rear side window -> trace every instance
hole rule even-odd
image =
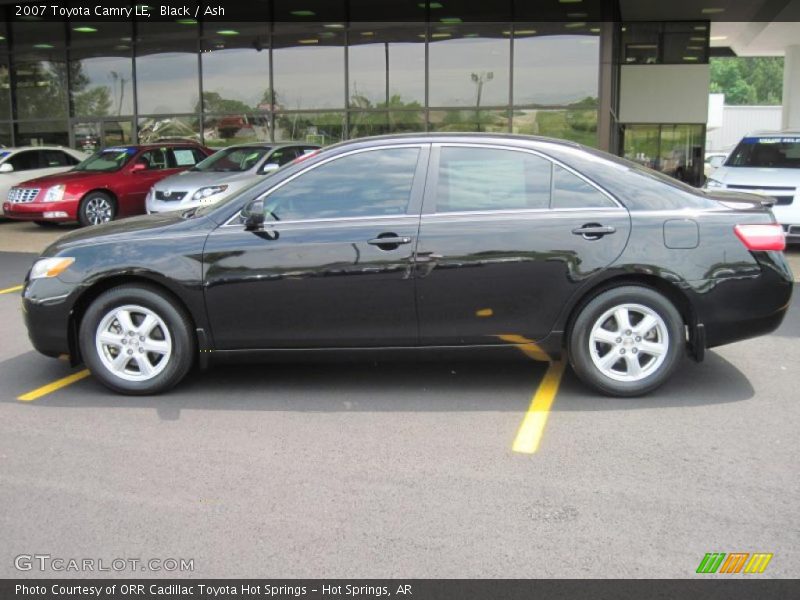
[[[405,213],[408,205],[420,149],[415,147],[382,149],[356,153],[336,159],[315,168],[297,177],[266,197],[267,219],[290,220],[301,220],[391,215],[401,215]]]
[[[190,167],[194,165],[205,157],[197,157],[201,153],[192,148],[174,148],[169,150],[169,154],[172,159],[169,164],[170,168]]]
[[[436,211],[441,213],[467,211],[545,209],[549,207],[551,180],[551,162],[543,158],[529,153],[511,150],[465,147],[443,147],[441,151],[436,196]]]
[[[577,208],[600,208],[617,206],[612,200],[582,179],[558,165],[553,166],[553,181],[552,208],[556,209]]]
[[[61,151],[57,150],[47,150],[43,151],[44,159],[44,167],[51,168],[73,165],[78,163],[72,157]]]

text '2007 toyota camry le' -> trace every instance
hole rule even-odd
[[[369,356],[381,350],[495,349],[532,342],[551,360],[566,355],[582,381],[605,393],[626,396],[646,394],[668,379],[686,354],[700,361],[707,348],[771,332],[780,324],[789,304],[794,279],[783,256],[784,234],[763,197],[700,191],[622,159],[568,142],[537,138],[479,134],[437,134],[370,138],[340,144],[292,164],[217,205],[170,214],[138,217],[68,234],[49,247],[31,269],[23,293],[24,312],[33,346],[49,357],[68,353],[74,363],[85,363],[97,379],[115,391],[131,394],[156,394],[177,384],[195,363],[262,352],[267,356],[336,350]]]

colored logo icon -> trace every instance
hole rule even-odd
[[[696,573],[705,574],[712,574],[716,573],[723,574],[750,574],[763,573],[774,555],[770,553],[706,553],[700,564],[697,568]]]

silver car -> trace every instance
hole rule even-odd
[[[212,204],[251,184],[297,158],[318,150],[319,146],[309,144],[289,143],[274,144],[270,143],[251,143],[227,147],[219,151],[187,170],[159,181],[151,189],[146,198],[146,209],[149,214],[187,209],[206,204]]]

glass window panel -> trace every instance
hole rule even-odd
[[[564,24],[560,23],[515,24],[513,101],[515,105],[529,105],[561,107],[591,100],[596,104],[598,96],[599,74],[599,34],[591,31],[597,28],[589,24],[579,33],[564,34]]]
[[[158,118],[140,118],[138,124],[138,139],[141,144],[168,141],[184,141],[199,142],[201,138],[198,117],[160,117]]]
[[[251,112],[255,110],[271,110],[272,106],[269,78],[269,38],[266,24],[260,23],[253,25],[245,23],[207,23],[202,45],[203,107],[205,112],[220,113]]]
[[[662,125],[658,167],[660,171],[681,181],[695,185],[700,185],[702,176],[702,160],[703,130],[702,125]]]
[[[656,168],[658,155],[659,135],[659,125],[626,125],[624,129],[623,148],[623,156],[627,159],[650,168]]]
[[[69,140],[67,125],[66,121],[38,121],[34,122],[20,122],[16,123],[16,146],[33,145],[50,145],[48,144],[68,146]]]
[[[425,26],[404,27],[383,23],[357,23],[352,26],[349,36],[350,44],[348,53],[349,63],[349,101],[352,108],[422,108],[425,100]]]
[[[205,116],[204,127],[203,138],[206,145],[216,147],[222,147],[232,144],[238,144],[254,142],[264,142],[271,141],[271,126],[270,115],[257,113],[238,113],[234,114]]]
[[[488,132],[509,133],[509,114],[507,110],[482,110],[478,111],[472,110],[430,110],[429,115],[429,130],[437,132]]]
[[[38,19],[34,20],[19,20],[11,23],[14,45],[14,52],[18,54],[38,54],[54,52],[62,56],[65,46],[65,24],[61,22]]]
[[[32,119],[45,117],[67,117],[67,64],[60,60],[37,60],[39,61],[17,62],[13,65],[16,82],[16,95],[17,117],[21,119]]]
[[[344,108],[345,104],[344,70],[345,60],[343,29],[326,28],[324,23],[307,24],[278,23],[273,38],[273,78],[276,110]]]
[[[345,123],[345,113],[280,113],[275,115],[275,141],[300,141],[323,146],[339,142],[344,139]]]
[[[429,49],[429,106],[483,106],[504,105],[509,103],[510,39],[506,28],[494,25],[479,24],[473,25],[432,25]]]
[[[660,61],[660,55],[661,33],[662,27],[660,23],[653,23],[641,22],[639,23],[626,23],[622,29],[622,39],[620,48],[621,54],[621,62],[625,64],[654,64]]]
[[[425,132],[425,122],[424,111],[398,111],[390,112],[376,111],[374,112],[350,112],[350,119],[349,138],[355,138],[396,133],[417,132]]]
[[[10,89],[9,67],[7,57],[2,57],[0,60],[0,119],[7,119],[11,118]]]
[[[556,209],[577,208],[597,208],[614,207],[615,203],[595,188],[582,179],[558,165],[554,165],[553,176],[552,208]]]
[[[138,110],[140,114],[154,114],[188,112],[199,112],[199,81],[196,30],[176,23],[152,23],[139,23],[140,32],[136,61]]]
[[[579,108],[580,103],[576,103],[576,107],[568,109],[537,109],[515,110],[513,118],[513,132],[526,135],[537,135],[569,140],[593,147],[597,147],[597,108],[590,106]]]
[[[70,81],[74,116],[92,116],[131,115],[133,111],[133,88],[131,38],[131,26],[127,23],[76,22],[71,24],[72,32],[71,44]]]
[[[0,123],[0,144],[7,146],[12,146],[11,123]]]
[[[268,216],[282,220],[296,220],[391,215],[405,214],[409,200],[419,153],[419,148],[396,148],[363,152],[339,158],[316,168],[292,181],[267,197],[266,208]]]
[[[551,164],[549,160],[524,152],[507,150],[472,148],[444,147],[441,151],[436,197],[436,212],[536,209],[548,208],[550,202]]]

